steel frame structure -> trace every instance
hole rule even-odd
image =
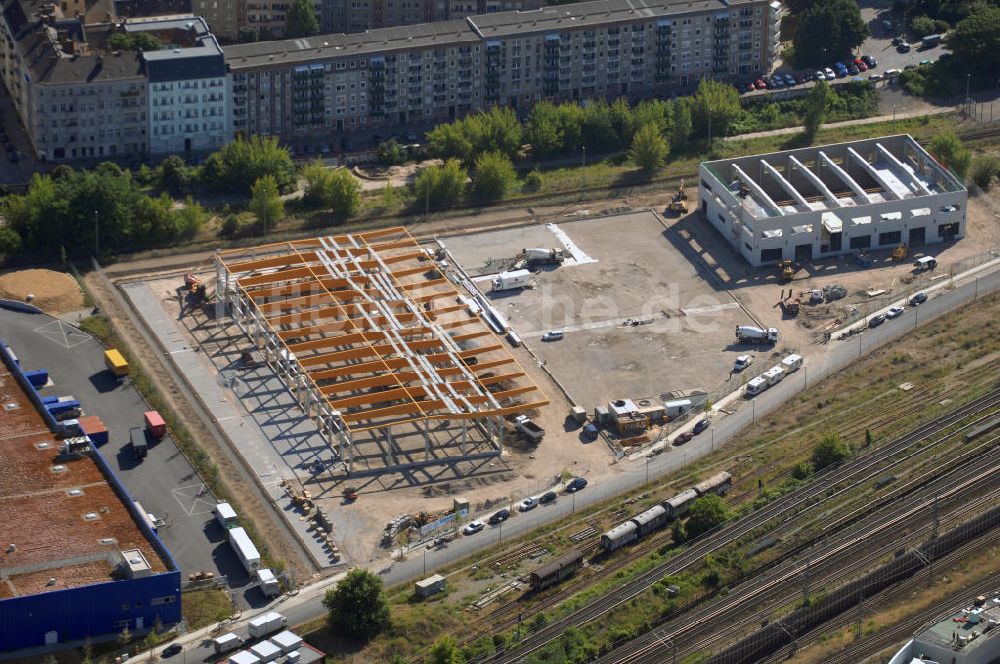
[[[385,471],[452,462],[465,456],[430,459],[430,420],[459,420],[462,426],[460,450],[463,456],[469,420],[480,429],[495,448],[488,457],[502,452],[503,417],[548,404],[545,397],[498,338],[478,316],[445,275],[444,271],[403,227],[279,243],[216,253],[217,294],[238,326],[252,340],[339,457],[349,474],[354,471],[355,434],[365,432],[386,438]],[[393,427],[411,423],[425,438],[425,461],[398,465],[393,449]]]

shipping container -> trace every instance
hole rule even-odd
[[[270,640],[281,648],[284,653],[287,653],[298,650],[303,645],[303,639],[291,631],[285,630],[273,636]]]
[[[791,373],[799,369],[802,365],[803,359],[800,355],[794,354],[790,354],[781,360],[781,366],[786,373]]]
[[[153,410],[144,412],[145,426],[152,436],[158,440],[164,437],[167,431],[166,424],[164,420],[158,411]]]
[[[79,425],[83,433],[89,437],[98,446],[108,443],[108,432],[107,428],[98,416],[85,416],[78,419]]]
[[[115,376],[122,377],[127,376],[129,372],[128,363],[119,351],[115,349],[109,349],[104,352],[106,366]]]
[[[264,664],[274,661],[282,654],[280,647],[268,640],[252,645],[249,651],[258,657],[260,662]]]
[[[32,371],[24,372],[25,377],[34,388],[38,389],[46,385],[49,377],[48,370],[44,369],[39,369]]]
[[[130,440],[134,457],[137,459],[142,459],[148,454],[148,444],[145,430],[139,427],[134,427],[130,429]]]

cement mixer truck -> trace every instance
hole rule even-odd
[[[565,253],[563,249],[557,248],[548,249],[542,248],[527,248],[522,250],[521,257],[528,265],[546,265],[561,264],[565,259]]]
[[[774,328],[763,329],[755,326],[738,326],[736,329],[736,335],[737,341],[743,343],[772,344],[778,342],[778,330]]]

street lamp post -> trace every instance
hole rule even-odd
[[[95,258],[99,258],[99,214],[97,210],[94,210],[95,230]]]
[[[966,88],[965,95],[966,115],[970,114],[969,113],[970,99],[970,91],[971,71],[967,75]]]
[[[712,108],[708,107],[708,142],[709,150],[711,147],[712,139],[711,132],[712,112]]]
[[[649,466],[651,458],[652,457],[646,456],[645,467],[645,484],[648,484],[649,480]]]

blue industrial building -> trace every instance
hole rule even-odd
[[[181,621],[181,574],[173,558],[96,447],[63,416],[55,417],[34,388],[40,374],[26,375],[8,347],[0,341],[0,386],[5,404],[0,430],[0,565],[0,653],[114,634],[125,628],[140,633],[158,623],[168,625]]]

